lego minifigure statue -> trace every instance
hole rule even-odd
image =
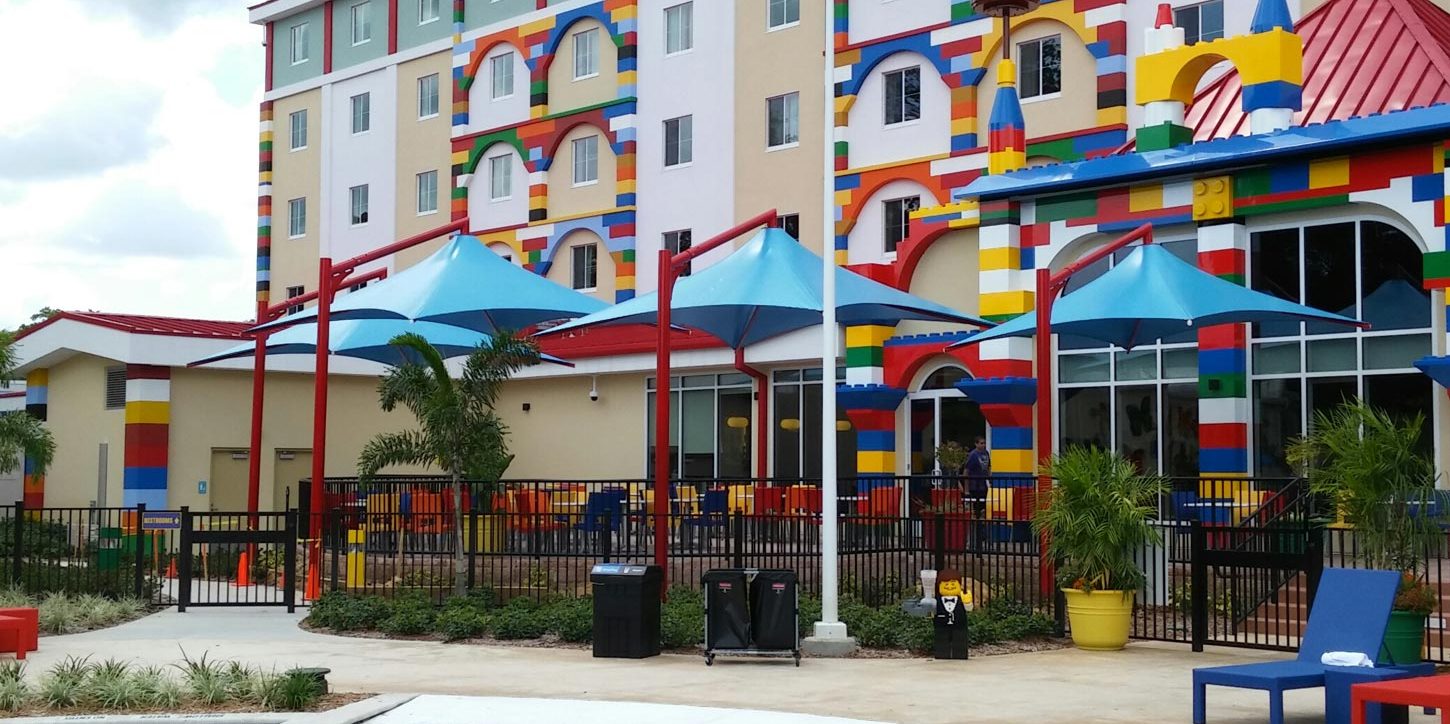
[[[964,589],[962,575],[953,569],[944,569],[938,573],[935,613],[933,617],[934,629],[933,656],[937,659],[959,659],[964,660],[968,658],[968,623],[967,612],[973,608],[971,591]]]

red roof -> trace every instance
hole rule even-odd
[[[1429,0],[1331,0],[1303,17],[1295,28],[1304,41],[1303,109],[1293,117],[1297,125],[1313,124],[1450,101],[1450,15]],[[1194,130],[1194,142],[1249,133],[1248,116],[1241,109],[1241,87],[1238,72],[1231,70],[1200,91],[1186,114],[1187,125]]]
[[[236,322],[136,315],[62,311],[44,322],[27,329],[18,336],[22,338],[61,319],[65,319],[121,331],[129,333],[180,337],[245,340],[252,338],[244,332],[253,326],[254,322]]]

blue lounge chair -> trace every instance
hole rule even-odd
[[[1398,574],[1390,571],[1334,568],[1325,568],[1295,660],[1200,668],[1193,670],[1193,723],[1205,723],[1205,693],[1207,685],[1265,690],[1270,694],[1270,724],[1283,724],[1283,691],[1324,686],[1326,666],[1321,663],[1322,654],[1333,651],[1360,652],[1375,660],[1380,650],[1399,580]]]

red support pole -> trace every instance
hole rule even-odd
[[[323,519],[326,440],[328,396],[328,378],[330,335],[330,304],[334,295],[332,266],[330,257],[322,257],[319,261],[319,292],[317,308],[317,333],[315,357],[314,406],[314,420],[312,450],[312,476],[310,490],[310,538],[320,539]]]
[[[735,368],[753,379],[756,384],[756,444],[757,456],[755,468],[757,478],[763,480],[767,477],[766,470],[767,463],[768,401],[767,394],[769,388],[765,374],[745,363],[743,348],[736,348],[735,353]]]
[[[1052,365],[1050,319],[1055,291],[1050,276],[1050,271],[1044,268],[1036,271],[1036,337],[1037,419],[1037,473],[1036,502],[1039,506],[1045,502],[1052,488],[1052,481],[1045,468],[1045,463],[1051,458],[1053,446],[1052,423]],[[1050,595],[1054,589],[1054,563],[1048,551],[1048,538],[1045,532],[1040,536],[1040,591],[1044,596]]]
[[[267,332],[257,333],[255,340],[250,438],[249,446],[248,499],[249,527],[255,530],[257,523],[257,515],[259,508],[262,434],[265,388],[265,348]],[[267,304],[259,301],[257,309],[257,319],[259,324],[263,321],[267,312]]]
[[[671,328],[671,298],[675,273],[669,249],[661,249],[658,256],[657,327],[655,441],[654,475],[655,479],[654,511],[655,527],[655,563],[662,568],[662,591],[668,589],[668,543],[670,532],[668,519],[670,470],[670,397],[672,389],[670,378]]]

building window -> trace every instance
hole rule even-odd
[[[784,214],[779,217],[779,227],[794,239],[799,240],[799,214]]]
[[[514,52],[507,52],[490,58],[491,97],[494,101],[510,97],[514,94]]]
[[[666,55],[689,51],[693,46],[693,2],[688,2],[671,7],[665,9],[665,51]]]
[[[126,368],[122,366],[106,367],[105,374],[104,408],[108,410],[124,409],[126,402]]]
[[[303,198],[292,199],[288,201],[289,238],[298,238],[304,236],[306,231],[306,200],[304,196]]]
[[[367,185],[358,185],[350,188],[350,213],[351,224],[355,226],[368,224],[369,189]]]
[[[780,148],[799,143],[799,93],[790,93],[784,95],[768,98],[767,103],[768,148]]]
[[[597,288],[597,260],[598,248],[597,244],[591,243],[573,247],[571,251],[571,285],[573,289],[583,291],[591,291]]]
[[[1019,44],[1020,72],[1019,84],[1021,98],[1026,99],[1061,93],[1061,36],[1053,36]]]
[[[707,479],[724,477],[741,479],[750,477],[755,421],[752,414],[752,390],[750,377],[737,373],[688,375],[671,378],[670,467],[672,477]],[[648,466],[647,475],[653,475],[654,411],[655,380],[651,378],[646,383],[648,405],[646,455]]]
[[[351,127],[353,135],[370,131],[370,93],[363,93],[350,97],[351,111]]]
[[[440,8],[441,0],[418,0],[418,7],[419,25],[427,24],[436,21],[440,19]]]
[[[594,28],[574,34],[573,39],[574,54],[573,61],[573,71],[574,80],[579,80],[596,76],[599,72],[598,28]]]
[[[286,290],[287,299],[294,299],[305,295],[305,288],[302,286],[288,286]],[[288,306],[285,313],[289,315],[299,313],[304,310],[304,305],[300,304]]]
[[[306,148],[308,144],[307,123],[308,116],[307,109],[289,113],[290,150],[294,151]]]
[[[885,73],[884,124],[890,125],[918,120],[921,115],[920,80],[920,67],[912,67]]]
[[[790,370],[778,370],[773,373],[772,394],[772,431],[774,442],[773,476],[782,479],[817,479],[821,476],[822,426],[822,370],[818,368]],[[837,470],[842,479],[856,476],[856,432],[851,426],[842,406],[837,405]],[[836,380],[845,380],[845,368],[837,368]]]
[[[420,120],[434,117],[439,114],[439,74],[433,74],[418,78],[417,84],[418,100],[418,116]]]
[[[774,30],[797,24],[800,18],[800,5],[799,0],[769,0],[768,17],[768,30]]]
[[[1203,41],[1208,41],[1224,38],[1224,21],[1222,0],[1212,0],[1204,3],[1174,9],[1174,24],[1184,30],[1185,42],[1190,45]]]
[[[511,155],[506,154],[489,158],[489,193],[491,201],[500,201],[510,199],[512,195],[511,180],[512,182]]]
[[[896,199],[884,201],[884,228],[885,252],[889,254],[895,253],[899,244],[909,236],[910,222],[910,213],[919,208],[920,200],[917,196]]]
[[[361,290],[367,287],[370,281],[364,281],[359,283],[355,284],[349,286],[348,291],[350,293],[356,292]]]
[[[684,116],[664,121],[664,166],[669,167],[691,163],[693,159],[692,140],[692,116]]]
[[[1143,472],[1178,477],[1196,476],[1199,470],[1198,393],[1198,351],[1191,345],[1146,345],[1129,352],[1118,350],[1058,356],[1060,383],[1058,392],[1060,445],[1078,445],[1118,451]]]
[[[573,185],[578,186],[590,184],[598,182],[598,136],[589,136],[584,138],[575,139],[572,143],[573,159]]]
[[[351,7],[351,37],[353,45],[359,45],[370,41],[372,36],[371,13],[371,7],[370,2],[362,2]]]
[[[437,170],[432,170],[417,174],[416,180],[417,195],[416,208],[419,215],[437,212],[438,204]]]
[[[310,56],[308,44],[309,24],[304,22],[290,27],[290,33],[291,44],[290,51],[291,62],[294,66],[308,61]]]
[[[692,232],[688,229],[675,231],[665,232],[663,236],[664,247],[673,255],[683,252],[691,248],[692,240]],[[692,272],[692,261],[681,269],[680,276],[689,276]]]

